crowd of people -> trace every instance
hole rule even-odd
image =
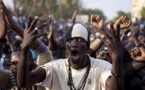
[[[145,23],[144,19],[138,20],[136,22],[132,22],[131,19],[126,16],[122,16],[118,18],[115,22],[111,22],[106,24],[102,18],[98,15],[90,15],[90,23],[84,24],[79,23],[75,22],[74,15],[71,22],[61,21],[55,21],[53,15],[50,15],[48,19],[40,19],[39,17],[27,15],[27,16],[14,17],[8,10],[4,4],[2,0],[0,0],[0,40],[0,54],[1,58],[0,63],[0,90],[52,90],[145,90],[145,30]]]

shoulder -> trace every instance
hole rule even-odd
[[[62,64],[63,64],[67,62],[68,59],[56,59],[58,60],[54,60],[48,63],[51,64],[59,64],[57,65]]]
[[[104,60],[100,59],[98,59],[90,57],[91,62],[91,66],[94,67],[98,68],[96,67],[104,69],[102,68],[108,68],[106,67],[111,68],[112,66],[112,64]]]
[[[7,70],[2,71],[4,70],[0,70],[1,74],[0,75],[0,87],[8,90],[10,89],[7,89],[12,87],[11,79],[10,81],[10,76],[11,72]]]
[[[45,64],[40,66],[41,67],[51,67],[49,68],[53,67],[51,68],[61,67],[65,65],[68,59],[56,59],[58,60],[54,60],[49,62]]]

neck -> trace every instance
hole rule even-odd
[[[88,66],[89,64],[89,57],[87,55],[82,59],[84,60],[80,60],[80,62],[76,64],[72,63],[70,59],[71,67],[77,70],[82,69]]]

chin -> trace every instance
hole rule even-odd
[[[71,58],[70,59],[73,64],[77,64],[79,61],[79,59],[75,59]]]

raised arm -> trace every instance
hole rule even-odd
[[[90,24],[98,31],[102,34],[104,33],[101,31],[103,29],[108,30],[108,29],[103,20],[99,15],[91,15],[91,20]],[[131,25],[131,21],[128,17],[124,16],[121,16],[121,17],[117,19],[117,20],[113,26],[114,26],[114,29],[116,32],[117,28],[117,24],[120,24],[120,29],[126,29]],[[91,50],[96,51],[103,45],[103,42],[99,39],[98,38],[93,42],[91,43],[90,48]],[[103,35],[100,36],[103,38],[105,38],[105,36]]]
[[[6,37],[9,45],[12,51],[13,52],[16,48],[15,44],[14,43],[14,39],[13,35],[14,37],[13,30],[12,32],[9,28],[8,30],[9,30],[7,33]]]
[[[48,47],[51,51],[53,47],[53,41],[52,43],[53,39],[53,31],[54,19],[53,15],[50,15],[50,21],[49,32],[47,36],[48,42]]]
[[[100,37],[99,37],[106,45],[108,49],[108,51],[112,59],[112,72],[111,70],[112,76],[107,79],[106,84],[106,90],[124,90],[124,79],[123,74],[124,76],[123,69],[123,48],[120,38],[120,24],[118,24],[117,27],[117,31],[115,31],[113,25],[110,25],[111,29],[110,30],[102,29],[102,34],[104,34],[107,39],[108,40],[105,40]]]
[[[120,24],[120,29],[128,29],[130,27],[131,23],[131,19],[130,19],[126,16],[123,16],[119,17],[116,21],[113,26],[114,26],[114,30],[117,31],[117,25]]]
[[[19,87],[29,88],[28,87],[28,85],[32,85],[39,82],[43,80],[42,78],[45,78],[45,75],[46,73],[44,69],[40,68],[36,70],[31,72],[30,74],[29,69],[28,61],[30,59],[27,57],[28,51],[30,47],[34,42],[36,39],[37,38],[45,34],[39,35],[38,34],[38,30],[36,30],[34,26],[35,26],[36,23],[38,18],[36,16],[33,21],[33,19],[31,20],[30,18],[28,24],[26,24],[26,28],[24,32],[24,36],[23,34],[24,37],[22,41],[21,48],[22,49],[21,52],[20,59],[22,59],[18,62],[17,75],[17,80]]]
[[[35,50],[36,52],[37,54],[38,52],[39,57],[37,59],[39,65],[41,65],[47,62],[52,60],[53,58],[52,59],[52,55],[51,51],[39,40],[37,38],[31,46],[31,48]],[[2,1],[3,0],[0,0],[0,6],[3,13],[6,19],[6,21],[9,27],[16,32],[23,38],[23,32],[24,30],[17,25],[17,24],[13,19],[11,14],[6,7]],[[34,25],[30,25],[33,27],[34,27]],[[30,17],[29,18],[30,20]]]
[[[106,25],[104,23],[103,19],[98,15],[91,15],[90,22],[90,23],[94,28],[95,29],[101,31],[102,28],[105,28],[106,30]],[[95,38],[97,39],[95,40],[90,44],[90,49],[89,47],[88,53],[91,54],[89,55],[93,57],[97,56],[95,55],[97,50],[101,49],[99,48],[104,44],[99,38]],[[104,35],[101,35],[102,38],[105,38]]]
[[[75,19],[77,12],[77,10],[75,10],[71,18],[71,23],[75,23]]]
[[[103,19],[98,15],[91,15],[91,20],[90,24],[97,30],[101,31],[102,28],[105,28],[106,30],[106,25],[104,23]],[[91,49],[95,51],[99,49],[103,44],[103,42],[98,38],[93,42],[91,43],[90,48]],[[105,38],[103,34],[102,37],[103,38]]]
[[[12,17],[11,13],[10,13],[4,4],[2,0],[0,0],[0,6],[3,13],[5,17],[7,23],[10,28],[16,32],[23,38],[23,31],[25,31],[21,28],[19,26],[14,20]],[[41,42],[40,41],[36,39],[34,43],[34,44],[31,45],[31,48],[36,49],[40,46]]]

